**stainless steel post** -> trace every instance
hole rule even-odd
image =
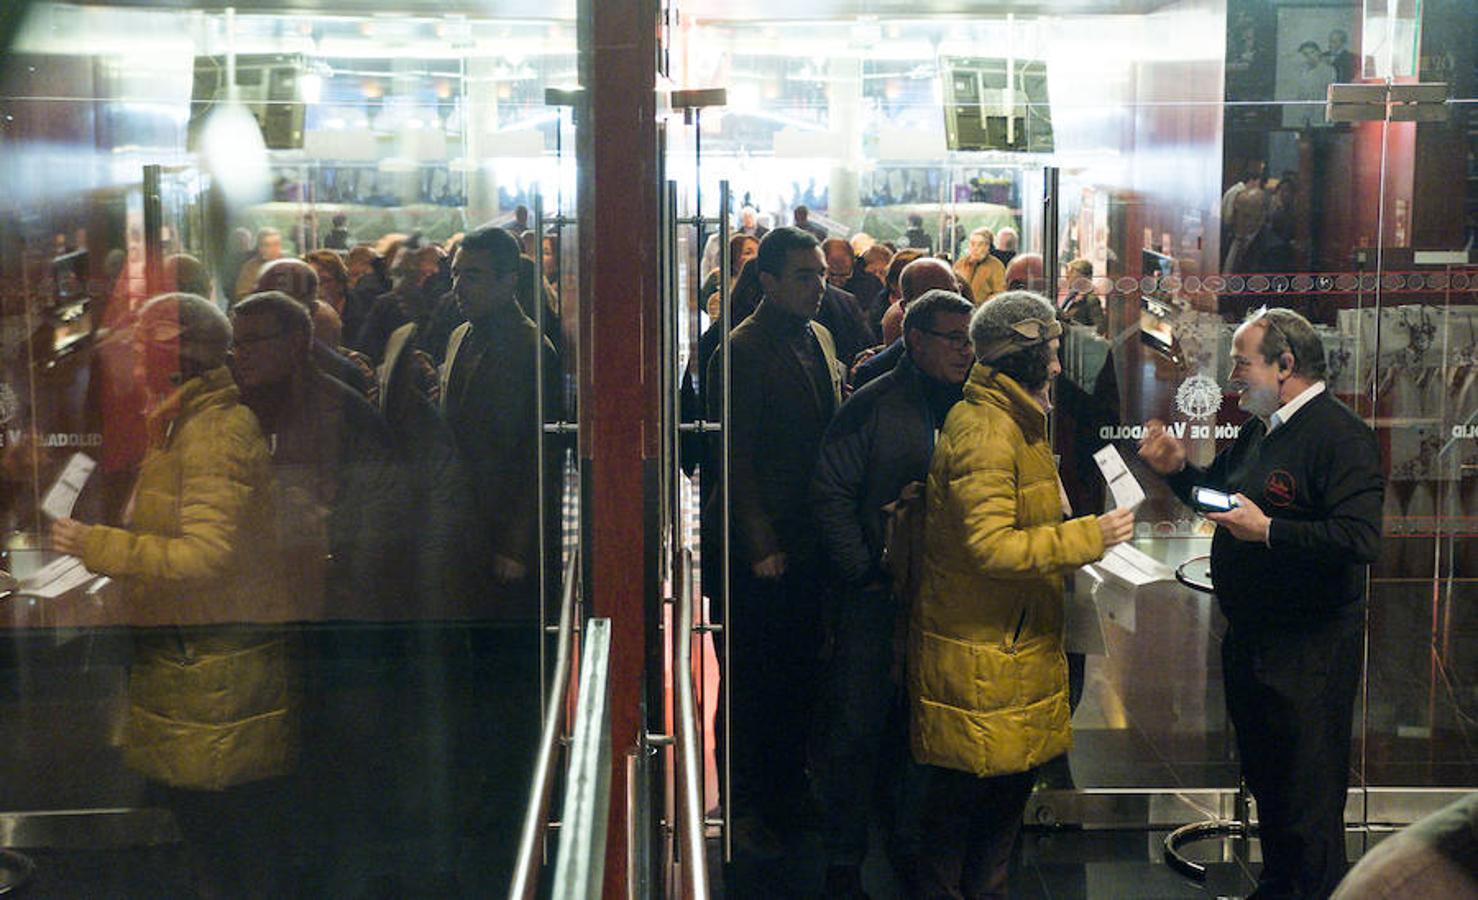
[[[676,265],[674,249],[676,224],[675,198],[676,186],[673,180],[663,180],[660,194],[658,255],[659,299],[659,318],[661,349],[660,383],[663,463],[659,469],[659,486],[661,505],[659,520],[662,524],[662,560],[668,560],[678,545],[680,510],[676,474],[680,449],[680,378],[675,371],[678,363]]]
[[[539,708],[543,709],[545,701],[546,655],[548,637],[546,601],[546,564],[547,492],[545,430],[546,421],[545,362],[543,351],[545,314],[542,240],[543,228],[542,190],[535,190],[532,197],[532,221],[536,244],[533,254],[535,278],[533,304],[536,327],[534,353],[536,426],[535,433],[537,509],[537,561],[535,573],[537,579],[539,652]]]
[[[692,651],[694,640],[704,633],[695,629],[694,606],[698,599],[693,590],[691,553],[686,548],[680,551],[681,567],[676,585],[677,602],[674,655],[677,707],[675,716],[677,740],[677,801],[674,805],[679,828],[676,838],[677,850],[687,876],[686,895],[694,900],[705,900],[709,897],[705,847],[705,820],[703,802],[702,734],[693,681]]]
[[[723,689],[724,742],[723,791],[722,805],[724,858],[726,862],[732,861],[732,696],[732,643],[730,636],[732,625],[732,555],[730,475],[731,467],[731,290],[727,275],[730,265],[731,198],[729,181],[725,179],[720,182],[719,222],[720,228],[720,346],[722,379],[720,485],[722,596],[723,623],[722,636],[724,650],[721,674]]]
[[[1042,210],[1043,214],[1042,235],[1042,254],[1045,284],[1045,294],[1049,301],[1056,305],[1058,298],[1059,264],[1059,222],[1060,206],[1059,197],[1060,171],[1058,167],[1048,166],[1042,171],[1044,176]]]

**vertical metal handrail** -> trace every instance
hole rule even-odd
[[[579,552],[577,547],[564,568],[553,687],[545,699],[542,732],[509,896],[515,900],[526,900],[535,896],[542,859],[542,839],[548,826],[548,809],[554,781],[554,762],[563,723],[570,674],[575,615],[575,601],[578,591]]]
[[[547,486],[545,429],[546,425],[546,407],[544,343],[545,311],[542,239],[543,227],[542,191],[535,190],[532,197],[533,232],[536,240],[533,257],[535,279],[533,300],[535,329],[534,348],[535,397],[537,426],[535,430],[537,521],[537,560],[535,575],[537,579],[539,654],[539,703],[542,710],[545,703],[544,685],[547,677],[547,641],[548,627],[546,577],[547,553]]]
[[[692,651],[693,641],[703,633],[695,629],[694,591],[691,578],[692,566],[691,550],[684,548],[681,552],[681,563],[677,585],[677,620],[674,671],[677,699],[676,732],[676,748],[679,777],[678,819],[680,852],[688,878],[688,897],[694,900],[707,900],[709,895],[705,847],[705,823],[702,775],[702,746],[693,678]]]
[[[1054,165],[1043,169],[1043,197],[1042,254],[1046,296],[1055,306],[1058,302],[1059,262],[1060,169]]]
[[[609,672],[610,664],[611,620],[605,617],[588,620],[584,633],[584,646],[571,747],[568,786],[562,813],[552,895],[559,898],[599,898],[602,890],[611,782],[610,689]]]
[[[724,650],[720,676],[723,686],[724,748],[722,809],[724,856],[725,862],[732,861],[732,698],[733,694],[731,629],[732,555],[730,476],[731,466],[731,288],[728,277],[730,263],[731,201],[729,180],[720,181],[720,272],[719,285],[720,295],[722,396],[720,447],[720,487],[722,599],[723,623],[721,634]]]

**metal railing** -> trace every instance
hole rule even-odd
[[[544,837],[548,827],[548,811],[554,783],[555,759],[560,743],[570,674],[578,588],[579,555],[578,547],[566,563],[563,577],[554,679],[546,698],[541,738],[509,896],[515,900],[524,900],[535,896],[543,860]]]
[[[674,680],[676,684],[676,705],[677,809],[679,873],[687,892],[682,895],[695,900],[706,900],[709,896],[705,846],[705,821],[703,795],[702,741],[693,678],[692,651],[694,641],[701,633],[694,630],[694,592],[691,577],[692,568],[691,551],[684,549],[676,589],[677,626],[674,630]]]
[[[602,894],[611,785],[610,686],[609,682],[611,622],[608,618],[592,618],[586,624],[566,792],[561,821],[552,896],[556,898],[598,898]]]

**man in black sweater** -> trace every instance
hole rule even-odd
[[[1325,390],[1325,354],[1319,337],[1304,317],[1285,309],[1257,310],[1234,334],[1232,379],[1241,408],[1252,414],[1233,444],[1204,469],[1187,464],[1185,448],[1153,420],[1138,452],[1183,501],[1199,485],[1235,494],[1236,508],[1206,516],[1218,525],[1212,544],[1212,579],[1229,627],[1223,642],[1223,672],[1229,716],[1235,728],[1243,772],[1257,802],[1264,862],[1257,897],[1327,897],[1346,871],[1343,814],[1347,794],[1353,702],[1359,680],[1364,629],[1364,568],[1379,555],[1383,490],[1378,445],[1371,428]]]
[[[820,763],[816,776],[825,816],[823,837],[829,864],[826,893],[828,897],[861,897],[860,866],[867,852],[870,802],[880,759],[888,759],[886,727],[898,690],[890,678],[899,608],[882,565],[887,514],[882,508],[896,500],[906,484],[927,478],[936,432],[959,397],[973,361],[968,329],[973,305],[954,291],[930,290],[910,306],[903,322],[907,352],[892,371],[869,383],[843,404],[825,433],[812,484],[813,515],[832,574],[832,656],[827,670]],[[897,759],[908,753],[900,747]]]

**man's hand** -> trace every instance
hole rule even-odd
[[[752,569],[754,576],[763,579],[777,579],[784,575],[786,568],[786,558],[784,553],[775,553],[753,564]]]
[[[1238,506],[1227,512],[1214,512],[1205,514],[1206,518],[1220,526],[1227,528],[1236,539],[1248,542],[1267,543],[1270,524],[1270,518],[1264,514],[1258,506],[1241,493],[1234,494]]]
[[[1105,549],[1127,541],[1133,536],[1134,510],[1127,508],[1119,508],[1100,515],[1096,518],[1103,538],[1103,545]]]
[[[62,518],[54,521],[51,530],[52,547],[57,551],[68,555],[79,556],[83,553],[85,538],[90,526],[70,518]]]
[[[493,575],[496,580],[504,584],[512,583],[523,579],[527,573],[527,568],[521,561],[499,554],[493,554]]]
[[[1138,455],[1157,473],[1163,476],[1172,475],[1182,470],[1186,463],[1186,452],[1182,443],[1169,433],[1162,421],[1155,419],[1147,421],[1147,430],[1138,448]]]

